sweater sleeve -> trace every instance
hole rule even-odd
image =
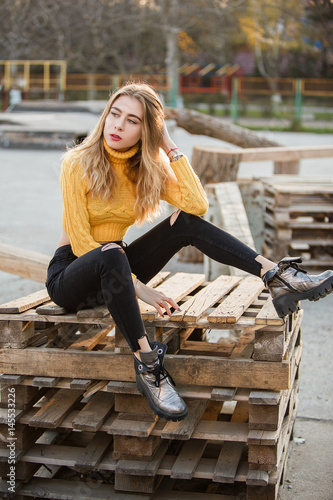
[[[187,157],[183,156],[182,158],[170,164],[175,175],[169,178],[165,195],[163,196],[163,200],[180,209],[187,213],[200,216],[204,215],[208,211],[209,206],[206,194],[198,177],[189,163]]]
[[[89,215],[87,207],[87,197],[88,187],[87,182],[83,175],[82,169],[78,163],[71,164],[69,159],[65,159],[62,165],[61,174],[61,188],[63,199],[63,226],[69,237],[74,255],[79,257],[92,250],[102,245],[95,241],[90,232],[90,226]]]

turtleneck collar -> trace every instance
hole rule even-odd
[[[124,152],[121,152],[114,149],[107,145],[105,138],[103,138],[103,144],[106,151],[111,161],[116,159],[117,163],[126,163],[128,159],[132,157],[136,154],[139,149],[139,145],[138,143],[133,146],[128,150]]]

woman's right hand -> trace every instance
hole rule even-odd
[[[178,305],[171,297],[167,297],[164,293],[157,290],[148,286],[137,280],[135,284],[135,288],[137,297],[142,300],[142,301],[155,307],[159,314],[163,317],[163,308],[170,317],[171,315],[170,306],[176,310],[181,311]]]

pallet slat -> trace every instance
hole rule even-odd
[[[215,309],[214,313],[209,314],[208,320],[214,323],[235,323],[241,316],[252,302],[260,293],[264,287],[263,281],[258,278],[248,277],[241,282],[235,290],[231,292],[227,298]]]

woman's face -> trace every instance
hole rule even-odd
[[[108,146],[120,152],[127,151],[141,139],[142,135],[143,108],[141,103],[134,97],[123,95],[116,99],[111,108],[104,125],[103,135]]]

